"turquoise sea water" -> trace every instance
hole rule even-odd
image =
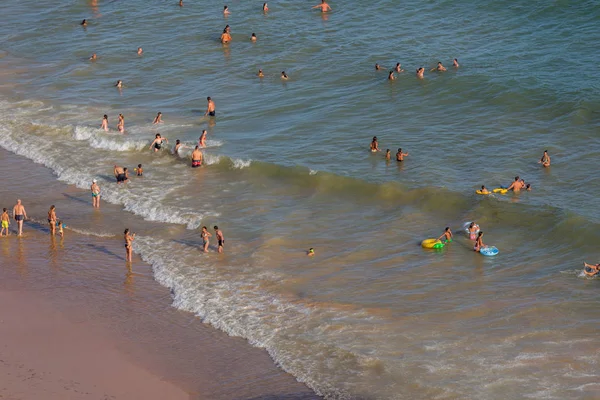
[[[228,2],[232,14],[224,19],[221,4],[134,1],[23,2],[5,4],[6,23],[0,26],[2,58],[0,146],[54,169],[59,179],[86,189],[93,178],[99,178],[105,199],[147,219],[135,250],[154,267],[156,280],[174,289],[174,305],[199,314],[206,322],[267,349],[283,368],[327,398],[595,398],[600,391],[593,369],[599,354],[590,341],[599,321],[591,302],[597,299],[598,282],[580,277],[581,261],[597,262],[600,181],[594,163],[600,155],[600,101],[597,75],[600,9],[595,2],[432,2],[423,4],[331,2],[333,12],[325,16],[309,8],[313,3],[284,1],[269,3],[269,14],[261,13],[262,2]],[[180,156],[187,157],[203,129],[208,129],[207,167],[197,171],[167,150],[154,155],[146,149],[155,133],[187,143]],[[226,257],[200,254],[198,227],[216,224],[225,230],[228,245]],[[497,258],[485,258],[471,251],[472,244],[460,234],[464,223],[475,219],[486,234],[483,241],[501,249]],[[93,224],[81,211],[68,214],[71,226],[97,233],[119,233],[117,213]],[[531,193],[484,197],[473,194],[483,183],[489,188],[509,184],[517,174],[533,185]],[[115,187],[111,175],[114,163],[132,167],[143,162],[146,177],[132,181],[126,188]],[[446,225],[459,235],[443,252],[423,251],[420,240],[440,236]],[[401,148],[411,154],[400,164],[368,151],[369,140],[376,135],[383,150]],[[217,117],[211,121],[202,117],[208,95],[216,101]],[[225,24],[231,25],[233,42],[223,47],[218,39]],[[393,83],[385,78],[397,61],[406,69]],[[114,131],[118,113],[126,115],[126,136]],[[547,148],[553,164],[548,170],[536,163]],[[108,114],[112,133],[98,130],[103,114]],[[449,69],[446,73],[428,72],[439,60]],[[159,110],[166,122],[157,128],[150,123]],[[417,80],[414,70],[423,65],[426,79]],[[303,251],[314,246],[318,256],[307,258]],[[284,82],[278,77],[284,69],[291,79]],[[120,91],[113,85],[119,78],[126,86]],[[460,69],[451,68],[453,58],[459,58]],[[89,22],[85,29],[78,24],[85,17]],[[375,62],[387,68],[375,72]],[[255,77],[260,67],[267,77]]]

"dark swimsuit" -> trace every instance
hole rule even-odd
[[[16,214],[15,216],[15,220],[18,221],[22,221],[24,218],[25,217],[21,214]]]
[[[218,242],[218,246],[223,247],[224,247],[224,238],[223,240],[219,239]]]
[[[155,149],[160,150],[162,145],[162,140],[159,144],[159,142],[156,142],[154,145]]]
[[[207,114],[210,116],[215,116],[215,111],[212,111]]]
[[[126,178],[125,174],[123,173],[119,174],[118,174],[116,178],[117,180],[117,182],[125,182]]]

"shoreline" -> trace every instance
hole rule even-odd
[[[154,398],[228,399],[320,399],[309,388],[278,367],[264,349],[253,347],[241,338],[233,337],[201,322],[199,318],[190,313],[173,308],[171,292],[154,280],[151,267],[135,255],[130,271],[125,266],[122,239],[119,235],[108,237],[78,234],[69,229],[65,229],[65,238],[50,238],[45,224],[25,222],[23,237],[0,238],[3,267],[0,271],[0,295],[7,300],[2,304],[15,304],[19,306],[0,308],[3,331],[14,335],[14,341],[4,341],[13,352],[12,358],[4,357],[3,371],[15,379],[2,386],[4,392],[22,398],[41,398],[33,391],[28,393],[20,384],[29,369],[34,370],[37,382],[31,389],[41,388],[47,393],[64,393],[55,398],[76,398],[72,389],[91,394],[111,393],[116,398],[151,398],[140,393],[172,393]],[[0,188],[0,196],[8,205],[18,197],[22,198],[30,216],[37,220],[47,206],[42,199],[47,198],[62,209],[82,206],[79,197],[84,191],[58,181],[50,170],[25,158],[0,149],[0,164],[6,180],[15,182],[25,167],[30,178],[21,180],[17,189],[6,185]],[[129,215],[117,206],[103,203],[101,213],[116,213],[130,224],[143,221],[139,217]],[[105,365],[103,371],[110,371],[115,380],[104,379],[96,367],[89,370],[81,366]],[[36,335],[18,335],[15,320],[23,319],[20,331],[34,331]],[[61,341],[73,332],[80,332],[72,343]],[[56,382],[75,382],[68,391]],[[128,370],[133,379],[139,379],[139,385],[131,384]],[[66,360],[64,365],[53,361],[59,358]]]

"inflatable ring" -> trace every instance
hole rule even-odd
[[[509,191],[508,190],[503,188],[495,188],[494,190],[493,188],[493,193],[499,193],[504,195],[505,194]]]
[[[484,247],[479,250],[480,253],[485,256],[494,256],[498,254],[499,252],[499,250],[494,246],[486,246],[488,247]]]
[[[421,242],[421,246],[424,248],[431,249],[437,249],[442,248],[444,247],[444,243],[437,239],[429,238],[431,239],[426,239]]]
[[[492,193],[488,191],[484,192],[481,190],[476,190],[475,193],[481,195],[487,195]]]

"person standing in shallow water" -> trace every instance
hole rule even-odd
[[[206,115],[214,117],[216,114],[216,107],[214,101],[210,98],[212,97],[207,97],[207,109],[205,113],[205,117]]]
[[[203,226],[202,229],[201,236],[203,240],[203,252],[208,253],[209,242],[209,238],[213,235],[209,232],[208,231],[206,226]]]
[[[326,0],[322,0],[320,4],[312,7],[313,9],[317,9],[317,8],[321,10],[321,12],[326,13],[324,12],[332,11],[332,8],[324,1]]]
[[[129,229],[125,229],[124,233],[124,237],[126,253],[126,262],[131,262],[132,260],[132,244],[135,239],[136,234],[135,233],[129,234]]]
[[[106,114],[103,117],[101,127],[104,131],[108,131],[109,130],[108,125],[108,118]]]
[[[203,156],[202,152],[199,148],[197,145],[191,155],[192,161],[191,165],[193,169],[202,166],[203,158]]]
[[[22,232],[23,224],[24,220],[28,218],[27,217],[26,211],[23,205],[22,204],[20,199],[17,199],[17,203],[16,204],[13,208],[13,217],[14,219],[17,223],[18,228],[18,232],[17,236],[22,236]]]
[[[54,236],[56,232],[56,223],[57,219],[55,211],[55,205],[51,205],[51,206],[48,212],[48,221],[50,228],[50,232],[51,236]]]
[[[218,241],[218,251],[219,253],[223,253],[224,245],[224,236],[221,230],[215,224],[214,228],[216,237]]]

